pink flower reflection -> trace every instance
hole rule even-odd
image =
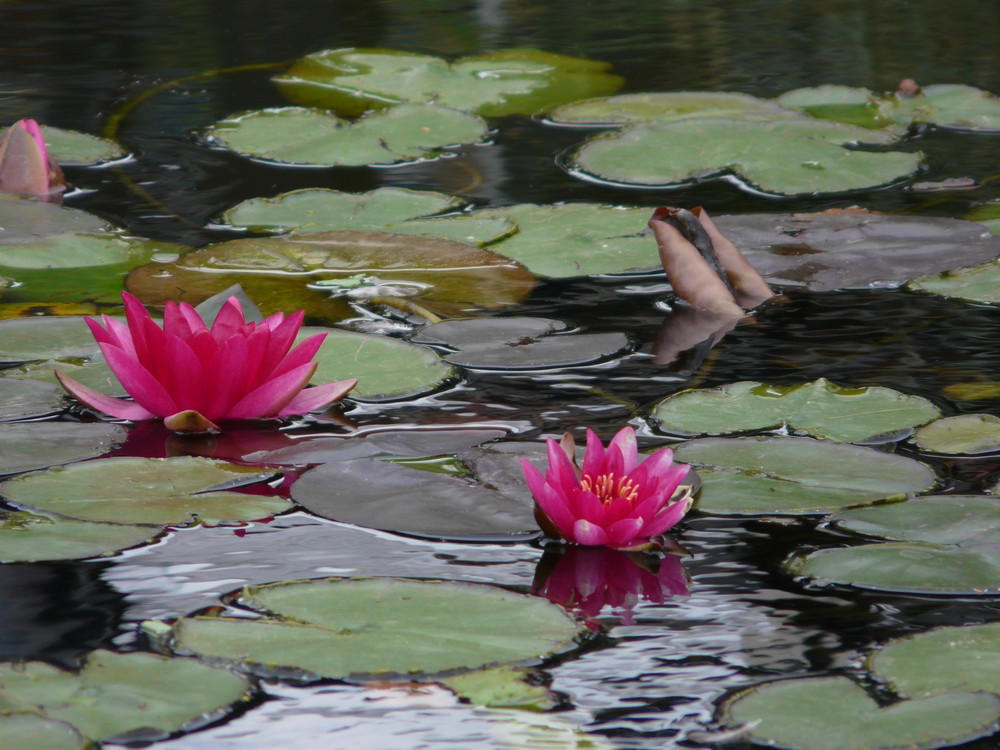
[[[675,596],[688,595],[688,576],[679,558],[674,555],[659,555],[652,553],[628,552],[600,547],[566,547],[562,552],[547,550],[538,565],[531,593],[546,598],[583,617],[590,629],[598,629],[597,617],[605,607],[610,607],[620,615],[625,624],[632,624],[634,620],[633,609],[641,600],[660,604]]]

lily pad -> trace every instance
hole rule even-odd
[[[73,130],[67,130],[51,126],[42,126],[41,130],[48,150],[55,160],[62,166],[86,166],[125,157],[125,151],[116,143],[110,140]]]
[[[995,692],[1000,684],[1000,623],[956,627],[944,627],[891,641],[873,654],[869,661],[869,668],[898,694],[907,697],[919,697],[933,694],[980,690]]]
[[[476,112],[484,116],[529,115],[549,106],[614,92],[622,86],[623,78],[607,73],[608,63],[529,49],[500,50],[459,59],[451,63],[437,57],[390,49],[345,48],[324,51],[306,56],[293,65],[288,72],[273,79],[285,96],[294,103],[333,110],[345,116],[354,116],[373,108],[399,106],[407,102],[436,104]]]
[[[120,457],[96,460],[23,475],[0,484],[0,493],[16,507],[83,520],[156,525],[180,525],[197,520],[209,524],[260,519],[292,509],[283,498],[224,491],[233,487],[263,481],[275,475],[273,470],[238,465],[197,457],[158,459]]]
[[[153,531],[147,526],[139,526],[99,523],[44,517],[21,512],[9,512],[0,510],[0,562],[34,562],[46,560],[64,560],[90,558],[133,547],[151,540],[160,530]]]
[[[914,498],[901,503],[845,511],[831,518],[837,526],[851,531],[900,541],[873,545],[825,549],[791,558],[785,565],[791,573],[821,580],[883,591],[956,595],[995,594],[1000,591],[1000,499],[981,496],[943,495]]]
[[[358,378],[358,383],[348,396],[353,400],[381,401],[416,397],[436,389],[454,375],[454,371],[430,348],[384,336],[358,333],[338,329],[307,327],[300,330],[299,339],[323,332],[328,334],[322,346],[313,359],[319,364],[313,379],[314,383],[332,382],[349,378]]]
[[[172,658],[141,652],[121,654],[100,650],[91,653],[80,673],[67,672],[42,662],[0,664],[0,697],[29,709],[40,710],[47,716],[62,720],[76,727],[89,739],[97,741],[126,737],[148,741],[164,738],[200,719],[207,723],[241,700],[251,689],[246,677],[227,669],[208,665],[193,659]]]
[[[178,651],[231,661],[252,669],[294,668],[319,677],[343,679],[353,675],[435,673],[457,669],[470,670],[493,664],[534,661],[573,642],[580,627],[560,609],[544,600],[481,584],[382,578],[364,579],[326,579],[277,583],[245,588],[240,602],[268,615],[261,619],[204,616],[181,618],[174,626],[174,645]]]
[[[87,386],[107,395],[123,396],[127,394],[98,352],[95,359],[73,358],[58,360],[46,360],[26,363],[19,366],[0,370],[0,379],[7,379],[44,382],[53,385],[59,385],[54,371],[59,370]]]
[[[63,410],[67,406],[62,389],[46,383],[8,379],[0,381],[0,422],[51,415]]]
[[[649,122],[673,122],[694,117],[723,117],[756,120],[771,120],[781,118],[801,118],[801,114],[773,102],[745,94],[729,92],[694,91],[690,92],[653,92],[635,93],[589,99],[560,106],[546,113],[544,119],[547,124],[578,127],[600,127]]]
[[[33,713],[6,713],[0,716],[0,734],[4,739],[5,750],[36,750],[43,747],[47,750],[87,750],[91,745],[74,727],[64,722]]]
[[[844,677],[809,677],[768,682],[739,693],[723,705],[721,716],[727,723],[742,724],[758,722],[750,728],[747,737],[752,743],[791,750],[931,750],[960,744],[993,734],[1000,726],[1000,696],[987,692],[960,692],[905,701],[882,707],[854,682]]]
[[[413,340],[418,343],[444,347],[453,350],[444,355],[444,360],[454,365],[477,369],[518,370],[565,367],[595,363],[623,353],[631,345],[627,335],[615,332],[589,334],[568,332],[569,326],[559,320],[511,317],[505,318],[459,319],[445,321],[426,326],[415,334]]]
[[[739,186],[753,192],[774,195],[813,195],[871,189],[905,179],[918,169],[921,159],[920,153],[857,150],[844,147],[858,142],[891,146],[895,140],[887,134],[814,119],[787,119],[765,122],[724,118],[693,118],[679,121],[631,126],[620,131],[596,136],[583,145],[569,160],[568,171],[574,176],[622,187],[664,188],[721,177],[735,177]]]
[[[895,288],[914,278],[992,259],[1000,255],[1000,238],[993,236],[978,223],[944,218],[895,216],[858,210],[835,210],[812,214],[758,214],[722,216],[714,219],[720,230],[741,250],[756,269],[774,284],[802,287],[812,291],[859,288]]]
[[[73,358],[93,359],[100,356],[100,348],[91,335],[82,315],[81,316],[45,317],[17,318],[0,321],[0,362],[13,363],[50,359]]]
[[[669,396],[654,407],[653,417],[664,431],[688,435],[721,435],[783,428],[837,442],[862,442],[881,436],[894,436],[936,418],[940,413],[932,403],[920,397],[903,394],[885,387],[846,388],[822,378],[812,382],[790,386],[777,386],[751,381],[742,381],[717,388],[688,390]]]
[[[357,231],[376,231],[434,236],[484,246],[516,230],[515,222],[505,217],[488,218],[457,214],[435,217],[430,215],[459,210],[463,202],[458,198],[437,192],[385,187],[364,193],[349,193],[325,189],[296,190],[270,198],[257,198],[245,201],[224,213],[223,220],[231,225],[256,231],[289,232],[301,233],[346,229]]]
[[[0,244],[36,241],[44,237],[65,234],[111,232],[113,228],[111,224],[96,216],[79,210],[51,203],[5,195],[0,195]]]
[[[492,707],[518,707],[536,710],[548,710],[554,708],[557,702],[552,693],[543,685],[531,682],[528,670],[507,666],[462,673],[444,678],[440,682],[463,698],[476,705]]]
[[[697,509],[703,512],[726,515],[825,513],[849,506],[867,504],[883,499],[898,498],[931,488],[936,480],[932,470],[920,462],[868,448],[795,437],[752,437],[748,438],[703,438],[682,443],[675,448],[675,460],[696,465],[702,484]]]
[[[190,247],[150,240],[132,239],[111,235],[73,233],[56,235],[36,240],[0,245],[0,273],[15,280],[18,284],[3,295],[8,301],[41,300],[48,302],[74,302],[90,300],[120,302],[118,295],[130,270],[148,262],[156,254],[173,257],[188,251]]]
[[[890,121],[880,115],[878,104],[873,93],[869,89],[837,85],[820,85],[822,86],[796,89],[777,97],[776,102],[783,107],[800,110],[811,116],[866,128],[876,128],[891,125]]]
[[[912,440],[923,450],[941,454],[960,455],[972,455],[1000,450],[1000,418],[990,414],[966,414],[937,420],[918,429]]]
[[[393,234],[336,231],[276,238],[242,239],[210,246],[169,263],[153,263],[136,269],[128,276],[127,288],[148,305],[162,305],[170,298],[195,304],[239,282],[265,315],[304,307],[307,317],[333,322],[357,315],[349,303],[353,299],[363,302],[381,295],[411,301],[443,316],[467,314],[478,308],[498,308],[518,303],[534,288],[534,277],[515,261],[466,244],[432,238]],[[324,288],[319,282],[359,278],[363,285],[360,290]]]
[[[401,106],[367,115],[353,122],[348,122],[320,111],[300,108],[289,108],[258,110],[222,120],[208,130],[208,136],[213,142],[243,155],[263,161],[284,164],[336,166],[359,166],[392,164],[435,158],[447,147],[480,142],[486,139],[487,127],[484,121],[472,114],[440,106],[419,104]]]
[[[491,246],[491,250],[517,260],[538,276],[568,278],[587,275],[649,272],[661,268],[654,243],[642,234],[649,219],[650,209],[641,207],[627,207],[585,203],[547,205],[523,204],[472,212],[473,217],[512,220],[518,227],[518,232]]]
[[[989,262],[980,264],[917,279],[908,284],[908,288],[941,296],[955,298],[971,302],[995,304],[1000,303],[1000,260],[992,260]],[[995,240],[1000,238],[983,229],[986,234]]]
[[[120,425],[98,423],[52,422],[27,422],[23,423],[8,423],[0,425],[0,475],[28,471],[98,456],[110,451],[125,441],[128,431]]]

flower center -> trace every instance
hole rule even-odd
[[[639,488],[629,477],[619,477],[612,473],[594,476],[590,475],[584,475],[581,480],[581,487],[585,490],[593,492],[605,505],[620,497],[624,497],[632,503],[638,499]]]

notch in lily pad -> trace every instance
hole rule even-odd
[[[712,389],[692,389],[671,395],[654,406],[652,417],[663,431],[685,435],[722,435],[782,428],[838,442],[893,441],[911,434],[914,428],[940,416],[939,410],[926,399],[878,386],[847,388],[821,378],[809,383],[787,386],[778,386],[751,381],[743,381]]]
[[[621,87],[623,79],[607,72],[610,65],[603,62],[531,49],[498,50],[449,62],[438,57],[391,49],[369,48],[343,48],[318,52],[300,59],[285,73],[272,79],[284,95],[293,103],[331,110],[350,118],[368,110],[402,106],[406,103],[432,103],[493,117],[518,114],[530,115],[544,108],[579,99],[613,93]]]

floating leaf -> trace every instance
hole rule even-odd
[[[469,245],[433,238],[391,234],[337,231],[277,238],[242,239],[214,245],[182,257],[174,263],[153,263],[132,271],[127,282],[128,289],[148,305],[163,305],[169,298],[195,304],[239,282],[265,314],[304,308],[307,316],[333,322],[357,315],[348,303],[352,290],[322,289],[322,285],[306,290],[306,284],[362,276],[363,288],[355,297],[362,301],[377,293],[409,300],[443,315],[467,314],[477,308],[495,308],[516,304],[532,290],[535,278],[515,261]]]
[[[245,588],[240,602],[271,615],[262,619],[203,616],[182,618],[173,626],[176,650],[229,660],[252,669],[295,668],[322,678],[345,679],[352,675],[434,673],[457,669],[475,669],[492,664],[532,661],[570,644],[580,630],[571,618],[548,601],[481,584],[382,578],[364,579],[326,579],[269,584]]]
[[[519,261],[537,275],[558,278],[567,278],[588,275],[652,271],[660,268],[654,241],[642,235],[651,214],[648,208],[577,203],[549,205],[522,204],[473,212],[473,217],[506,219],[517,223],[518,232],[491,246],[491,250]]]
[[[947,397],[960,401],[973,401],[1000,398],[1000,382],[994,381],[958,383],[947,385],[941,390]]]
[[[791,386],[775,386],[752,381],[743,381],[712,389],[698,389],[682,391],[658,402],[652,414],[664,431],[690,435],[722,435],[752,431],[784,428],[839,442],[861,442],[882,435],[890,435],[909,430],[940,415],[936,407],[925,399],[882,387],[845,388],[822,378],[812,382]]]
[[[735,175],[745,189],[773,195],[812,195],[870,189],[904,179],[917,171],[921,157],[918,153],[861,151],[843,147],[858,142],[891,145],[895,140],[889,135],[821,120],[791,119],[763,122],[725,118],[695,118],[672,122],[630,126],[618,132],[596,136],[583,145],[571,158],[568,167],[572,175],[624,187],[661,188],[712,178]]]
[[[0,321],[0,362],[14,363],[48,359],[71,358],[93,359],[100,356],[100,348],[90,334],[83,317],[66,316],[62,317],[44,317],[18,318]]]
[[[556,701],[553,695],[545,686],[530,682],[527,670],[506,666],[489,669],[477,670],[443,678],[441,682],[461,697],[477,705],[492,707],[526,707],[536,710],[547,710],[555,707]]]
[[[292,108],[258,110],[222,120],[209,130],[208,135],[215,143],[246,156],[269,162],[286,164],[341,166],[363,166],[410,162],[439,156],[442,149],[460,144],[479,143],[487,137],[486,122],[471,114],[446,107],[420,104],[400,106],[367,115],[353,122],[348,122],[316,110]]]
[[[91,746],[74,727],[66,723],[33,713],[5,713],[0,716],[0,734],[3,738],[5,750],[38,750],[43,747],[47,750],[87,750]]]
[[[905,697],[919,697],[933,694],[981,690],[995,692],[1000,681],[1000,623],[956,627],[944,627],[891,641],[873,654],[869,661],[869,668],[881,679],[888,683],[894,692]]]
[[[767,120],[802,117],[799,113],[772,102],[745,94],[728,92],[695,91],[691,92],[674,92],[636,93],[589,99],[560,106],[546,113],[544,118],[547,123],[562,126],[593,127],[652,122],[673,122],[694,117],[725,117],[738,119]]]
[[[966,414],[937,420],[918,429],[912,440],[923,450],[941,454],[970,455],[1000,450],[1000,418],[989,414]]]
[[[911,289],[972,302],[993,304],[1000,303],[1000,261],[990,261],[990,262],[946,272],[936,276],[928,276],[916,279],[906,286]],[[993,239],[998,237],[985,233]]]
[[[817,87],[801,88],[787,92],[776,99],[777,103],[784,107],[801,110],[811,116],[866,128],[875,128],[888,126],[892,123],[880,115],[879,108],[874,96],[869,89],[836,85],[822,85]]]
[[[0,510],[0,562],[34,562],[46,560],[64,560],[94,557],[135,546],[150,541],[159,531],[151,531],[148,526],[138,526],[87,522],[68,519],[43,517],[21,512],[8,512]]]
[[[9,379],[0,381],[0,422],[50,415],[63,410],[67,406],[62,389],[45,383]]]
[[[512,220],[503,217],[489,218],[461,214],[426,218],[431,215],[458,209],[463,204],[460,199],[442,193],[385,187],[365,193],[349,193],[325,189],[296,190],[270,198],[256,198],[242,202],[225,213],[222,219],[229,224],[258,231],[316,232],[343,229],[358,231],[374,231],[435,236],[471,244],[483,245],[497,240],[515,230],[516,226]]]
[[[944,218],[894,216],[858,210],[834,210],[812,214],[758,214],[721,216],[714,219],[720,230],[742,251],[757,270],[773,283],[803,287],[812,291],[858,288],[893,288],[917,277],[988,260],[1000,255],[1000,238],[992,236],[978,223]]]
[[[241,700],[251,688],[246,678],[227,669],[211,666],[192,659],[172,658],[141,652],[121,654],[101,650],[90,653],[82,670],[77,674],[64,671],[42,662],[0,664],[0,697],[21,704],[27,709],[37,706],[45,715],[69,722],[93,741],[109,740],[123,735],[148,741],[164,738],[200,718],[207,722],[216,718],[231,705]]]
[[[292,509],[283,498],[222,491],[231,487],[262,481],[275,475],[272,470],[243,466],[197,457],[182,457],[162,459],[120,457],[96,460],[23,475],[0,484],[0,494],[18,507],[85,520],[156,525],[179,525],[196,520],[210,524],[263,518]]]
[[[329,109],[346,116],[354,116],[373,108],[398,106],[405,102],[430,103],[476,112],[485,116],[530,115],[546,107],[587,97],[612,93],[621,87],[624,79],[607,73],[608,63],[528,49],[499,50],[450,62],[437,57],[389,49],[344,48],[319,52],[302,58],[285,73],[273,78],[282,93],[294,103]]]
[[[98,217],[79,210],[52,203],[4,195],[0,195],[0,245],[23,242],[33,242],[43,237],[66,234],[110,232],[113,228],[111,224]]]
[[[110,451],[125,441],[128,432],[125,428],[116,424],[61,422],[27,422],[0,424],[0,475],[33,470],[93,457]]]
[[[758,437],[754,438],[703,438],[680,444],[675,449],[676,460],[697,466],[702,483],[697,509],[704,512],[728,515],[823,513],[849,506],[869,503],[882,499],[899,497],[928,489],[936,482],[931,468],[914,460],[858,446],[829,443],[808,438],[780,437]]]
[[[445,321],[426,326],[415,334],[413,340],[419,343],[446,347],[454,351],[444,354],[444,360],[452,364],[478,369],[516,370],[563,367],[591,364],[622,353],[631,345],[628,337],[621,333],[563,333],[569,327],[561,321],[541,318],[512,318],[459,319]]]
[[[84,166],[125,157],[125,151],[115,142],[77,131],[63,129],[50,126],[42,126],[41,130],[47,147],[54,159],[62,166]]]
[[[92,360],[77,358],[31,362],[16,367],[0,370],[0,379],[29,380],[59,385],[54,371],[59,370],[87,386],[107,395],[126,396],[125,392],[98,352],[97,359]]]
[[[791,750],[929,750],[956,745],[993,734],[1000,725],[1000,696],[986,692],[963,692],[898,702],[882,708],[859,686],[847,678],[836,676],[789,679],[765,683],[739,693],[723,705],[721,715],[725,722],[735,724],[758,722],[750,728],[747,737],[752,743]]]
[[[921,497],[889,505],[843,511],[831,519],[837,526],[851,531],[901,541],[874,545],[827,549],[791,558],[785,565],[792,573],[822,580],[884,591],[944,594],[996,594],[1000,588],[1000,499],[973,495],[942,495]]]
[[[312,381],[318,383],[332,382],[349,378],[358,378],[358,383],[348,396],[353,400],[388,400],[415,397],[433,390],[453,376],[454,372],[432,349],[385,336],[358,333],[337,329],[307,327],[300,330],[299,339],[325,331],[327,336],[314,359],[319,365]]]
[[[16,280],[18,285],[4,295],[9,301],[42,300],[49,302],[74,302],[90,300],[121,302],[118,294],[123,287],[125,277],[130,270],[148,262],[157,253],[171,258],[191,249],[177,244],[107,235],[74,233],[56,235],[31,242],[0,244],[0,273]]]

